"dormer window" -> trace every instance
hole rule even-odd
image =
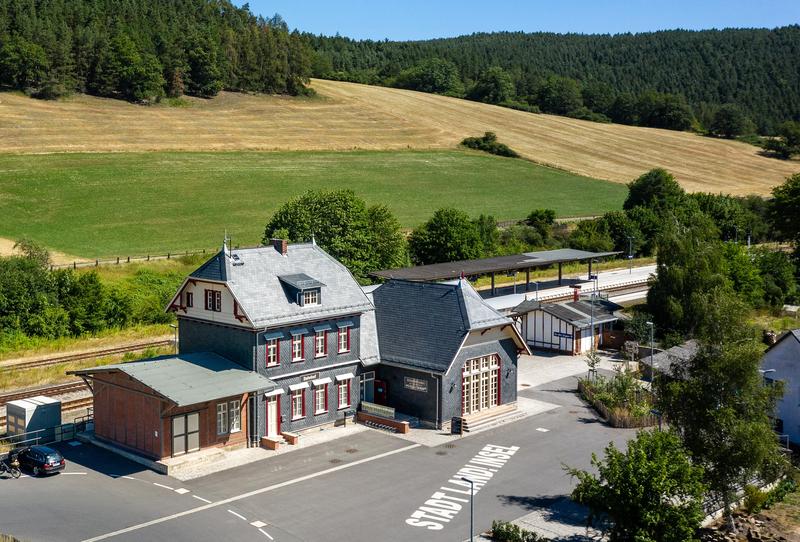
[[[321,304],[321,288],[325,286],[323,283],[303,273],[279,276],[278,278],[283,285],[289,299],[294,299],[297,304],[302,307],[309,306],[316,306]]]
[[[302,306],[319,305],[319,289],[314,289],[312,290],[307,290],[302,293],[303,297]]]

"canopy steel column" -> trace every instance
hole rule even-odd
[[[526,278],[525,291],[527,292],[529,291],[530,275],[530,268],[527,268],[526,271]]]
[[[559,286],[562,285],[562,262],[559,262],[558,265],[558,282]]]
[[[495,272],[492,272],[491,275],[491,295],[494,296],[496,292],[495,291]]]
[[[592,259],[590,259],[588,263],[588,276],[589,280],[591,280],[592,272]]]

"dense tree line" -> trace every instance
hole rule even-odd
[[[394,86],[467,97],[483,101],[601,120],[610,118],[616,122],[686,129],[695,118],[704,129],[711,129],[717,111],[723,104],[735,104],[744,117],[752,119],[760,133],[772,134],[783,120],[800,120],[800,25],[771,29],[736,29],[693,31],[679,30],[637,34],[593,35],[505,32],[476,34],[453,38],[406,42],[358,41],[342,37],[308,36],[314,49],[313,74],[318,77]]]
[[[221,90],[298,94],[305,92],[311,65],[311,51],[305,39],[298,32],[290,33],[280,17],[266,19],[253,15],[247,6],[238,8],[228,0],[0,0],[0,86],[23,90],[42,97],[53,97],[75,91],[136,101],[153,101],[163,96],[176,97],[185,94],[204,97],[213,96]]]

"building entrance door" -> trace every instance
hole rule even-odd
[[[362,374],[360,378],[360,400],[373,403],[375,402],[374,398],[375,372],[371,371]]]
[[[489,409],[499,404],[499,361],[497,355],[490,355],[466,361],[462,371],[462,415],[467,415]]]
[[[172,417],[171,423],[172,433],[172,455],[176,456],[195,451],[200,450],[199,433],[199,412],[193,412]]]
[[[279,432],[279,400],[278,396],[268,397],[267,406],[267,437],[272,438],[277,437]]]

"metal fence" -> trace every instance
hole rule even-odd
[[[35,431],[14,435],[10,435],[0,438],[0,450],[6,449],[12,450],[29,446],[57,443],[75,439],[77,434],[93,428],[93,412],[89,407],[87,415],[75,418],[73,422],[61,424],[56,426]]]

